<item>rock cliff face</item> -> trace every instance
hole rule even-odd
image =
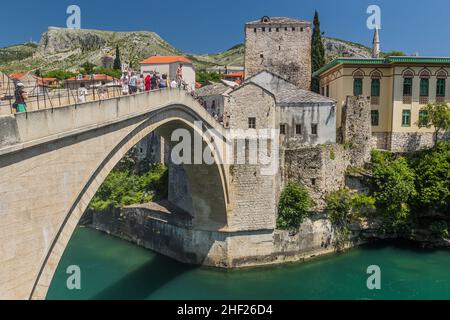
[[[151,55],[187,55],[198,69],[218,65],[226,65],[243,66],[245,49],[242,44],[220,53],[212,54],[195,54],[183,53],[165,41],[154,32],[117,32],[93,30],[72,30],[63,28],[49,27],[48,31],[44,33],[38,45],[21,45],[18,53],[15,47],[0,49],[0,68],[6,72],[34,70],[39,69],[43,71],[58,69],[76,70],[87,61],[99,65],[102,57],[106,55],[115,56],[115,46],[119,46],[122,61],[137,65],[139,61]],[[338,56],[346,55],[363,58],[370,57],[370,49],[361,45],[336,39],[324,38],[327,62]],[[1,59],[3,55],[8,58]]]
[[[326,56],[327,61],[330,61],[337,57],[347,56],[351,57],[360,58],[371,58],[371,49],[365,46],[355,43],[353,43],[342,40],[331,38],[324,38],[324,44]]]

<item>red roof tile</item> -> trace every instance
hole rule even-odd
[[[192,63],[192,61],[183,56],[153,56],[140,62],[142,63],[140,64],[167,64],[179,62]]]

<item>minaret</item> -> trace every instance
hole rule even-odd
[[[374,36],[373,40],[372,57],[373,58],[375,59],[380,57],[380,45],[379,32],[377,28],[375,28]]]

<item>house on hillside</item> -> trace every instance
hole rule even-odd
[[[101,86],[103,83],[108,86],[114,85],[118,85],[120,83],[119,79],[113,77],[105,74],[95,74],[93,75],[82,75],[75,77],[70,78],[64,81],[64,86],[72,90],[76,90],[81,87],[79,86],[83,83],[87,89]]]
[[[170,80],[176,79],[176,73],[177,69],[181,64],[183,73],[183,80],[188,86],[191,90],[195,90],[196,86],[196,75],[194,67],[192,61],[182,56],[153,56],[140,62],[141,68],[141,74],[145,76],[151,73],[155,72],[160,75],[167,74]]]
[[[2,100],[8,97],[8,96],[12,96],[14,91],[14,84],[12,80],[5,74],[0,71],[0,100]]]
[[[21,72],[17,73],[14,73],[9,76],[11,80],[15,83],[19,82],[23,83],[25,87],[27,92],[31,95],[43,94],[48,92],[49,87],[53,86],[58,84],[58,79],[54,78],[45,78],[39,77],[29,72]]]

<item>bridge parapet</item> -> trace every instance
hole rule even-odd
[[[78,104],[52,109],[44,109],[31,112],[0,117],[1,124],[5,124],[0,127],[0,154],[16,151],[30,146],[65,137],[126,120],[172,105],[184,105],[203,120],[205,126],[210,127],[222,132],[223,128],[197,101],[184,91],[180,89],[172,89],[170,90],[160,90],[127,96]]]

